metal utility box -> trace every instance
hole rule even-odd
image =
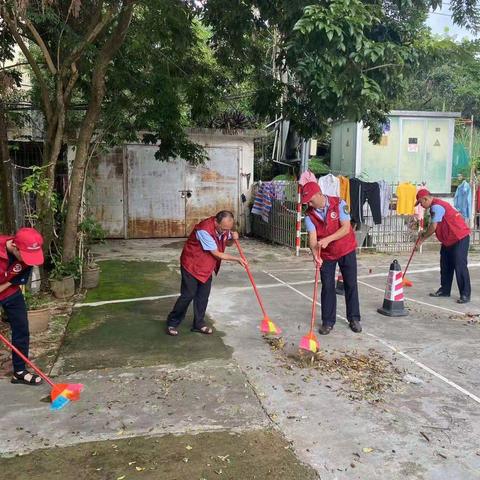
[[[409,181],[415,183],[426,182],[427,187],[434,193],[450,193],[451,185],[455,119],[460,117],[460,113],[448,112],[392,111],[389,115],[389,122],[384,126],[383,135],[379,144],[374,144],[368,140],[368,130],[360,123],[344,121],[334,124],[332,131],[331,150],[331,168],[336,173],[352,176],[362,175],[368,181],[384,180],[390,183]]]

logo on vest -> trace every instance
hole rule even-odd
[[[332,219],[337,219],[338,216],[336,212],[331,212],[331,215],[330,215]]]
[[[13,267],[12,271],[15,273],[18,273],[22,271],[22,267],[21,264],[15,264]]]

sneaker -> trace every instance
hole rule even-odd
[[[360,333],[362,332],[362,328],[361,324],[359,320],[352,320],[348,322],[351,330],[356,333]]]
[[[440,289],[434,293],[430,293],[429,296],[434,297],[450,297],[450,294],[447,294],[445,293]]]
[[[318,332],[322,335],[327,335],[332,331],[333,327],[334,326],[328,325],[322,325],[321,327],[320,325]]]
[[[471,297],[462,295],[461,294],[460,299],[457,300],[457,303],[462,304],[468,303],[470,302],[470,298]]]

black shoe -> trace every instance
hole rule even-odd
[[[321,335],[327,335],[332,331],[333,327],[334,326],[328,325],[321,325],[318,331]]]
[[[362,328],[361,324],[359,320],[352,320],[348,322],[351,330],[356,333],[360,333],[362,332]]]
[[[432,297],[450,297],[450,294],[447,294],[445,293],[440,289],[436,291],[438,292],[428,294]]]
[[[461,294],[460,299],[457,300],[457,303],[462,304],[469,303],[470,301],[470,297],[468,296],[462,295]]]

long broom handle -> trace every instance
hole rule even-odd
[[[247,264],[245,268],[246,270],[249,278],[252,285],[259,304],[263,314],[266,318],[267,314],[257,288],[255,282],[248,265]],[[245,261],[247,261],[242,249],[238,241],[238,240],[235,239],[234,241],[237,248],[239,252],[241,258]]]
[[[12,344],[2,335],[0,333],[0,340],[8,347],[24,360],[37,374],[51,386],[54,387],[55,385],[49,377],[48,377],[39,369],[24,355]]]
[[[412,250],[411,254],[404,271],[402,277],[403,278],[404,278],[408,269],[410,264],[413,257],[419,241],[420,239],[420,237],[418,237]]]
[[[312,312],[310,329],[310,333],[313,333],[315,321],[316,319],[316,310],[318,294],[318,286],[319,278],[320,266],[316,263],[315,278],[314,289],[312,307]]]

